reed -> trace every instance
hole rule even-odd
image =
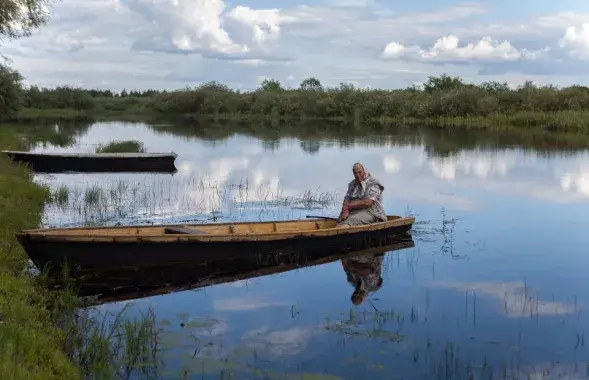
[[[143,143],[139,141],[135,140],[126,140],[124,141],[113,141],[106,144],[99,144],[95,151],[97,153],[144,153],[146,150]]]
[[[103,312],[98,309],[88,308],[78,310],[63,327],[68,334],[66,351],[73,362],[78,364],[84,378],[124,379],[135,378],[157,378],[160,363],[158,356],[160,350],[158,346],[158,337],[159,331],[156,325],[156,318],[152,309],[142,310],[135,310],[136,318],[128,315],[133,304],[126,304],[122,309],[115,313]]]
[[[336,191],[305,190],[300,196],[284,195],[279,185],[271,183],[262,183],[253,189],[247,180],[221,182],[213,181],[204,177],[191,177],[176,181],[172,181],[146,176],[143,180],[129,181],[121,180],[97,182],[74,186],[61,185],[50,189],[50,200],[46,205],[42,224],[48,226],[103,225],[118,223],[151,223],[155,220],[178,222],[203,221],[209,219],[216,221],[220,219],[235,220],[264,220],[270,218],[285,219],[303,211],[325,210],[338,204],[339,200]]]
[[[60,185],[56,190],[52,192],[52,200],[56,205],[60,207],[64,207],[68,204],[69,200],[69,191],[67,187],[63,185]]]

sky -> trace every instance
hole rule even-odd
[[[286,87],[296,88],[306,77],[317,77],[324,86],[338,86],[342,82],[370,88],[400,88],[423,83],[428,77],[447,73],[475,83],[497,80],[516,87],[529,79],[537,83],[563,86],[589,83],[589,1],[562,0],[463,2],[448,0],[385,1],[375,0],[123,0],[61,0],[51,6],[51,18],[48,24],[33,32],[32,36],[4,42],[0,50],[25,77],[25,83],[48,87],[63,85],[116,90],[177,89],[216,80],[236,89],[247,90],[255,88],[266,78],[274,78]]]

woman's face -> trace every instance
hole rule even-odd
[[[358,165],[353,168],[353,172],[355,180],[359,182],[363,181],[365,178],[365,171],[363,167],[359,165]]]

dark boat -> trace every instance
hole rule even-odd
[[[196,265],[220,259],[257,256],[261,257],[300,254],[321,254],[353,251],[385,245],[390,237],[410,230],[415,219],[411,217],[389,216],[387,221],[366,225],[347,227],[336,227],[336,220],[321,219],[181,225],[94,227],[25,230],[15,235],[38,269],[60,273],[65,265],[71,276],[80,271],[122,268],[161,267],[175,265]]]
[[[340,260],[347,260],[361,257],[366,261],[372,258],[382,257],[388,252],[414,247],[415,243],[409,233],[402,233],[392,238],[383,246],[344,253],[320,252],[305,254],[281,255],[260,260],[256,257],[244,256],[234,259],[221,259],[194,266],[186,265],[169,266],[161,268],[121,269],[114,269],[107,271],[101,271],[89,272],[75,280],[78,285],[78,296],[91,299],[89,303],[95,304],[128,300],[189,290],[193,290],[209,286],[292,271],[298,269],[331,263]]]
[[[0,151],[14,161],[27,164],[33,171],[46,173],[67,172],[177,172],[177,170],[174,164],[177,154],[172,152],[170,153],[63,153],[43,152],[9,151]]]

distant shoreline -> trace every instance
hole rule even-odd
[[[495,114],[487,116],[459,117],[428,117],[424,118],[408,117],[398,118],[382,117],[360,120],[344,117],[321,118],[317,117],[306,117],[302,118],[266,115],[201,114],[181,113],[163,113],[153,112],[143,109],[131,109],[127,111],[88,110],[64,109],[46,109],[24,108],[16,115],[0,122],[32,122],[45,119],[62,120],[77,120],[100,121],[116,120],[121,121],[146,121],[163,118],[199,119],[233,121],[253,121],[315,122],[322,121],[347,122],[362,126],[369,133],[371,129],[370,125],[378,124],[380,129],[383,125],[400,126],[422,125],[449,128],[483,129],[492,130],[508,127],[529,128],[538,129],[548,132],[560,131],[584,133],[589,132],[589,110],[575,111],[529,112],[519,112],[512,114]]]
[[[448,127],[479,128],[493,129],[506,126],[539,128],[549,131],[566,131],[587,132],[589,124],[589,87],[573,86],[560,88],[553,86],[538,86],[529,81],[516,88],[510,88],[507,83],[487,82],[480,84],[465,83],[460,77],[444,75],[429,78],[423,85],[394,90],[376,89],[360,89],[345,83],[333,88],[323,86],[317,78],[307,78],[296,88],[283,88],[278,80],[265,79],[256,90],[242,92],[217,82],[206,82],[197,87],[170,91],[157,90],[113,92],[109,90],[87,89],[64,86],[50,89],[33,86],[15,91],[19,98],[4,115],[7,120],[31,120],[50,117],[66,119],[86,118],[135,120],[163,116],[190,118],[209,118],[221,120],[343,121],[366,127],[371,124],[409,125],[420,124]]]

